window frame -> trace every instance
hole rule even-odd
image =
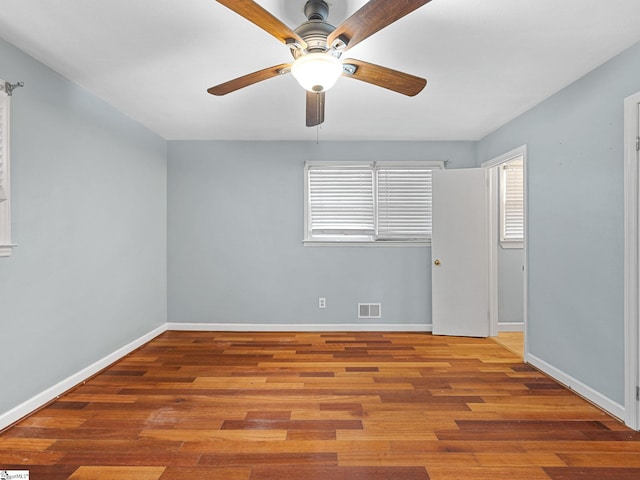
[[[5,81],[0,78],[0,186],[5,198],[0,201],[0,257],[7,257],[11,255],[14,246],[11,242],[11,200],[10,167],[9,130],[10,124],[10,97],[5,87]]]
[[[377,175],[378,169],[408,169],[417,168],[433,170],[445,168],[445,161],[400,161],[386,160],[379,161],[306,161],[304,165],[304,207],[303,244],[313,246],[431,246],[431,238],[400,237],[396,236],[384,237],[378,237],[378,182]],[[327,167],[341,169],[366,168],[371,170],[373,179],[372,193],[374,230],[371,235],[337,235],[314,236],[311,231],[310,200],[310,185],[309,170]]]

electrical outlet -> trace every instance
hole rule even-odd
[[[322,309],[326,308],[326,298],[324,297],[319,297],[318,302],[318,306],[321,310]]]

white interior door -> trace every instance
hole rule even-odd
[[[488,217],[487,178],[485,168],[433,170],[432,253],[432,326],[434,334],[443,335],[486,337],[490,334],[488,285],[489,279]]]

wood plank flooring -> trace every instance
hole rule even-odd
[[[640,480],[640,433],[634,432],[529,366],[491,340],[396,333],[258,333],[166,332],[92,379],[0,434],[0,469],[30,470],[31,479],[116,480],[222,479],[229,480],[502,480]]]
[[[492,340],[513,353],[519,358],[524,358],[524,332],[499,332],[497,337],[491,337],[491,341]]]

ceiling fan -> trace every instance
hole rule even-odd
[[[335,28],[327,22],[329,7],[325,0],[307,0],[303,11],[308,20],[292,30],[257,3],[250,0],[216,0],[221,4],[242,16],[279,40],[290,48],[294,58],[293,63],[285,63],[257,71],[209,88],[208,92],[213,95],[221,96],[256,83],[284,74],[291,73],[306,91],[306,125],[311,128],[324,122],[325,93],[341,75],[388,89],[409,96],[417,95],[426,85],[425,79],[377,65],[354,59],[341,60],[342,53],[382,29],[429,2],[431,0],[371,0]]]

